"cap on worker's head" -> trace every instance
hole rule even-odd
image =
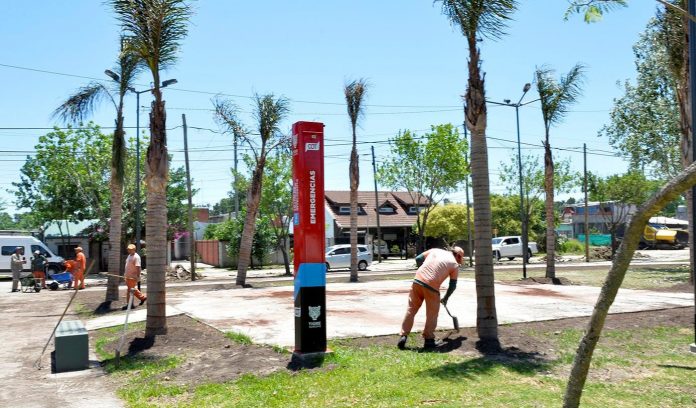
[[[81,251],[79,252],[83,251],[83,248],[79,246],[77,247],[75,247],[75,251]]]
[[[41,253],[39,252],[41,251],[38,250],[34,251],[34,253],[35,254],[39,255]]]
[[[132,249],[136,249],[136,246],[133,244],[129,244],[127,247],[128,250]]]
[[[454,246],[452,249],[452,253],[458,255],[463,259],[464,255],[464,252],[462,248],[458,246]]]

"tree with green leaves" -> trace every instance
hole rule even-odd
[[[238,108],[231,101],[219,99],[214,101],[216,120],[247,145],[252,153],[253,167],[249,189],[247,193],[245,223],[240,243],[236,284],[242,286],[246,284],[247,271],[251,262],[253,240],[255,231],[257,218],[262,196],[264,171],[270,154],[284,146],[288,146],[289,137],[280,131],[280,125],[289,112],[288,101],[282,97],[277,98],[272,94],[262,96],[256,95],[254,99],[255,103],[254,115],[257,127],[257,137],[245,129],[243,124],[238,118]]]
[[[390,157],[380,165],[377,174],[378,179],[381,184],[393,190],[406,190],[412,201],[421,211],[415,225],[418,235],[418,252],[423,251],[429,216],[444,196],[458,189],[469,174],[467,161],[468,145],[467,141],[452,124],[431,125],[431,131],[421,135],[407,130],[398,133],[396,137],[390,141]]]
[[[357,249],[358,235],[357,231],[358,215],[359,164],[358,160],[356,128],[359,120],[364,116],[364,101],[367,91],[367,83],[365,79],[359,79],[350,82],[344,86],[344,93],[346,101],[348,115],[351,123],[352,137],[352,145],[349,168],[350,192],[350,237],[351,253],[350,282],[358,282],[358,256]]]
[[[152,93],[154,98],[150,113],[150,143],[147,150],[147,164],[145,180],[147,185],[147,214],[146,219],[148,268],[146,337],[150,337],[167,333],[165,283],[167,264],[167,191],[168,163],[165,104],[162,96],[160,75],[162,69],[170,68],[176,63],[181,43],[188,33],[188,25],[192,10],[184,0],[109,0],[122,29],[127,37],[126,52],[134,54],[151,73],[153,86]]]
[[[467,216],[467,210],[472,213],[471,209],[464,204],[459,204],[452,203],[433,207],[430,212],[429,221],[425,227],[424,235],[428,237],[442,238],[448,246],[455,241],[460,240],[468,239]],[[423,216],[420,213],[419,217]]]
[[[112,140],[110,187],[110,202],[109,235],[110,247],[108,259],[109,271],[105,301],[109,302],[118,300],[120,279],[118,276],[123,274],[121,263],[122,248],[121,244],[122,234],[122,210],[125,170],[126,152],[123,111],[125,94],[132,86],[139,69],[139,61],[136,55],[129,52],[127,47],[122,49],[118,59],[115,71],[108,71],[114,81],[113,86],[108,87],[99,82],[94,81],[79,89],[54,111],[54,117],[59,117],[65,122],[78,124],[93,115],[98,103],[105,99],[110,101],[116,112],[115,127]],[[127,37],[121,36],[121,44],[126,44]]]
[[[581,94],[581,89],[584,78],[584,65],[576,64],[565,76],[561,76],[560,80],[555,80],[555,71],[548,67],[538,67],[535,73],[537,88],[540,99],[545,131],[544,147],[545,151],[544,160],[544,183],[546,220],[547,224],[546,241],[547,262],[545,277],[555,279],[555,239],[554,190],[554,166],[552,150],[550,143],[550,131],[551,127],[560,123],[568,113],[570,106],[574,104]]]
[[[516,0],[437,0],[442,6],[442,12],[456,29],[460,30],[467,43],[468,49],[468,83],[464,98],[465,104],[465,123],[471,134],[471,167],[474,202],[475,246],[475,267],[477,302],[477,329],[480,347],[495,349],[500,347],[498,336],[498,323],[495,302],[493,264],[490,198],[490,186],[486,137],[487,117],[484,76],[481,70],[481,55],[478,41],[485,39],[495,40],[501,38],[509,21],[517,6]]]
[[[289,225],[292,219],[292,181],[291,152],[287,149],[280,149],[274,157],[269,157],[266,165],[260,209],[260,213],[269,218],[269,226],[274,239],[273,246],[282,252],[286,272],[288,276],[292,274],[290,268],[290,259],[287,251],[289,239]]]
[[[519,218],[519,197],[515,194],[502,195],[500,194],[491,194],[492,227],[497,230],[497,236],[518,235],[521,228],[521,221]],[[539,200],[532,200],[528,209],[529,213],[528,219],[528,229],[530,241],[543,237],[545,232],[545,222],[542,217],[543,213],[543,202]]]

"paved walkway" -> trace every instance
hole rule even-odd
[[[291,286],[277,287],[238,289],[196,290],[168,295],[169,313],[183,312],[220,330],[241,332],[251,337],[255,342],[283,346],[294,345],[293,290]],[[410,280],[387,280],[358,283],[329,283],[327,287],[327,334],[329,338],[354,337],[397,334],[406,308]],[[590,316],[601,288],[588,286],[514,285],[496,283],[496,306],[500,324],[530,321],[550,320],[569,317]],[[674,293],[621,289],[610,313],[617,313],[690,306],[694,304],[693,295],[688,293]],[[475,327],[476,294],[474,280],[460,279],[457,290],[450,300],[449,307],[452,313],[458,316],[462,327]],[[438,322],[438,329],[452,328],[452,322],[443,309]],[[413,330],[422,330],[425,318],[424,310],[420,310]],[[104,321],[93,320],[88,323],[88,327],[104,326]],[[123,314],[108,317],[122,324]]]
[[[97,366],[95,355],[89,356],[94,368],[69,373],[51,374],[50,353],[55,349],[52,341],[41,361],[44,368],[39,370],[33,367],[52,331],[69,300],[72,291],[42,291],[38,293],[9,293],[11,282],[0,282],[0,309],[2,313],[0,319],[0,373],[0,406],[18,408],[56,407],[101,408],[121,407],[124,405],[105,384],[103,370]],[[76,315],[68,313],[64,320],[79,320]]]

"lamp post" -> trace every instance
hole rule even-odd
[[[517,103],[513,104],[510,99],[505,99],[503,103],[490,101],[486,101],[497,105],[514,107],[516,114],[517,143],[518,157],[519,194],[520,196],[520,216],[521,224],[523,272],[523,278],[527,279],[527,264],[528,260],[527,256],[528,252],[528,225],[527,214],[525,210],[524,199],[523,174],[521,152],[520,126],[519,123],[519,107],[538,101],[540,99],[537,99],[523,103],[522,101],[526,94],[531,88],[531,83],[526,83],[523,88],[523,92]]]
[[[152,88],[140,91],[136,91],[133,87],[129,87],[128,90],[136,94],[136,166],[135,189],[135,211],[134,215],[135,221],[135,236],[136,252],[140,253],[141,247],[141,239],[140,216],[141,209],[140,202],[141,202],[140,197],[140,145],[139,128],[140,94],[147,92],[151,92],[154,88]],[[177,83],[177,79],[171,79],[162,81],[161,88]]]

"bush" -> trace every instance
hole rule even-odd
[[[584,244],[579,241],[575,239],[567,239],[563,238],[563,239],[559,238],[557,248],[559,253],[566,254],[580,254],[584,253],[584,248],[585,250]]]

